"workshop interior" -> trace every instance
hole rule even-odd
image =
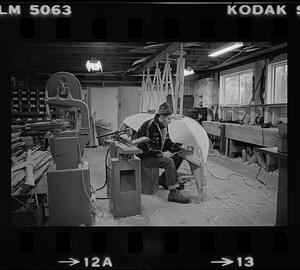
[[[287,116],[288,75],[287,42],[134,42],[24,42],[13,43],[10,49],[11,145],[11,226],[259,226],[287,226]],[[173,111],[169,132],[172,141],[192,146],[192,151],[175,153],[185,158],[177,171],[180,192],[192,202],[185,204],[168,201],[168,191],[158,183],[164,169],[143,167],[138,155],[144,152],[139,146],[150,140],[147,136],[136,138],[135,134],[144,122],[154,117],[160,104],[167,102]]]

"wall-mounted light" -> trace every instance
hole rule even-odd
[[[94,60],[95,59],[91,60],[88,60],[86,63],[86,67],[88,71],[88,72],[95,71],[100,71],[100,69],[102,73],[103,69],[102,71],[102,65],[100,61],[98,60]]]
[[[220,48],[212,52],[207,56],[211,57],[215,57],[226,53],[230,51],[234,50],[243,46],[245,45],[241,42],[235,42],[235,43],[224,46],[226,47]]]
[[[184,76],[194,75],[192,74],[194,74],[194,70],[190,69],[192,68],[186,68],[188,69],[184,69]]]

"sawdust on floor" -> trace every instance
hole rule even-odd
[[[198,203],[197,196],[197,192],[194,180],[189,181],[182,192],[186,196],[192,199],[192,203],[188,204],[181,204],[167,201],[168,191],[161,189],[154,195],[141,195],[141,215],[123,218],[114,219],[109,209],[109,204],[108,200],[97,200],[97,215],[93,226],[274,226],[276,213],[277,181],[278,173],[267,173],[263,171],[259,174],[259,179],[264,182],[266,186],[257,181],[255,177],[260,167],[246,165],[238,160],[233,160],[227,157],[214,154],[209,157],[206,164],[205,169],[207,199],[203,202]],[[104,161],[107,147],[87,148],[83,158],[89,163],[91,179],[91,184],[95,190],[104,185],[105,179],[105,172]],[[184,161],[178,172],[185,174],[190,174],[188,163]],[[96,193],[97,197],[107,197],[106,188]]]

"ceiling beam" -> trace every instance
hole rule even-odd
[[[231,61],[229,61],[223,64],[222,63],[216,66],[207,69],[210,70],[221,70],[229,67],[230,66],[237,64],[242,64],[240,63],[247,64],[245,63],[250,61],[257,60],[258,60],[269,57],[273,55],[277,55],[277,54],[286,52],[287,50],[287,43],[282,43],[266,49],[262,49],[258,51],[251,53],[250,54],[243,57],[238,58]]]
[[[180,42],[174,42],[172,43],[168,43],[161,48],[151,57],[143,63],[135,70],[135,74],[147,69],[148,67],[150,68],[156,65],[156,62],[162,60],[166,58],[166,53],[170,54],[179,49],[180,49]]]

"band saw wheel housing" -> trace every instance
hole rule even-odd
[[[71,94],[74,99],[78,99],[81,100],[81,85],[79,81],[73,74],[66,72],[58,72],[53,74],[49,77],[49,78],[46,85],[46,89],[48,92],[48,97],[55,97],[57,93],[57,89],[62,87],[61,86],[61,80],[64,82],[66,87],[69,87],[70,91]]]

